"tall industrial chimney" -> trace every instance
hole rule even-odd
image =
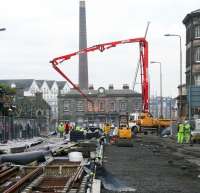
[[[87,40],[86,23],[86,15],[85,0],[80,0],[79,5],[79,50],[80,50],[87,47]],[[79,54],[79,83],[80,89],[88,89],[88,62],[87,53],[83,54]]]

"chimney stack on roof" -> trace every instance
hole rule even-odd
[[[109,90],[114,90],[114,88],[113,84],[109,84]]]
[[[93,84],[90,84],[89,86],[89,90],[94,90],[94,88]]]
[[[129,90],[127,89],[129,89],[129,85],[127,84],[123,84],[123,89]]]

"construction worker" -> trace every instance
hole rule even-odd
[[[118,127],[115,126],[113,133],[113,142],[117,142],[116,141],[118,137]]]
[[[109,135],[108,133],[109,137],[109,142],[112,143],[113,143],[113,133],[115,128],[113,124],[112,124],[110,128]]]
[[[184,137],[184,125],[185,124],[182,123],[178,124],[178,143],[181,144],[183,143]]]
[[[105,137],[106,143],[110,142],[109,141],[109,133],[111,128],[110,124],[106,123],[104,127],[103,126],[103,130]]]
[[[64,126],[63,122],[61,122],[58,127],[58,132],[60,133],[60,137],[63,137],[64,130]]]
[[[76,131],[81,131],[81,127],[80,126],[76,126]]]
[[[69,132],[70,130],[70,123],[69,122],[65,122],[64,125],[65,134],[66,136]]]
[[[189,143],[190,141],[190,137],[191,135],[190,130],[191,132],[191,127],[188,121],[185,121],[184,126],[184,135],[185,143]]]

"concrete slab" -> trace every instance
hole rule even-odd
[[[92,192],[90,193],[100,193],[101,191],[101,180],[95,179],[93,181],[92,188]]]

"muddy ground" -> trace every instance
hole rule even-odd
[[[106,145],[104,150],[104,163],[102,168],[99,173],[99,177],[103,180],[104,184],[108,190],[104,189],[103,188],[102,193],[125,192],[148,193],[200,193],[200,179],[198,176],[198,174],[200,178],[200,170],[197,166],[192,164],[185,160],[183,156],[177,156],[173,154],[174,149],[169,149],[160,145],[160,139],[161,138],[149,135],[147,136],[142,136],[141,140],[134,141],[133,147],[120,147],[113,145]],[[131,187],[130,191],[126,191],[125,187]]]

